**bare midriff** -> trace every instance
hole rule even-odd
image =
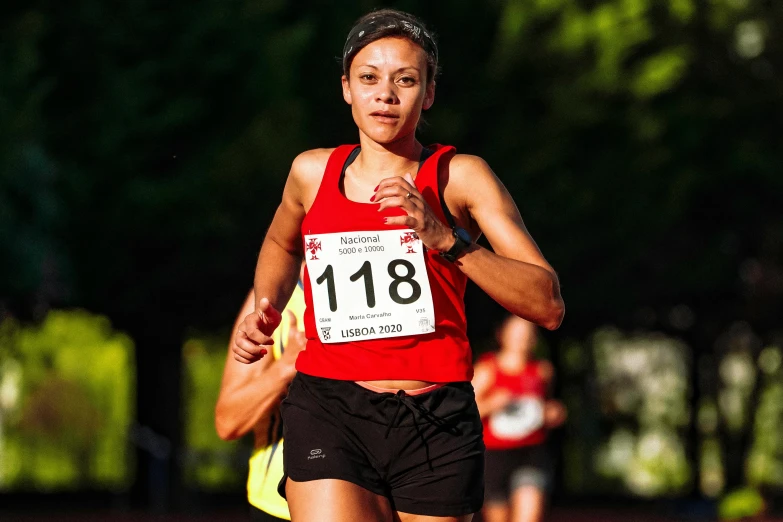
[[[361,381],[375,387],[391,390],[416,390],[428,387],[437,384],[429,381],[411,380],[373,380],[371,381]]]

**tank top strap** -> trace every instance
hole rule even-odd
[[[329,201],[340,193],[340,180],[345,162],[359,145],[357,144],[340,145],[335,148],[328,159],[320,185],[314,201],[311,207],[310,212],[323,201]]]
[[[435,144],[428,147],[429,149],[433,150],[432,154],[426,159],[419,170],[416,179],[416,186],[435,214],[441,221],[447,224],[451,227],[455,226],[454,219],[446,206],[442,196],[442,187],[439,186],[439,172],[442,164],[452,157],[456,152],[456,148],[452,146],[447,146]]]

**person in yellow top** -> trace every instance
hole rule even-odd
[[[247,489],[252,521],[269,522],[290,519],[287,502],[277,493],[277,486],[283,475],[282,440],[282,421],[279,410],[279,404],[287,392],[288,386],[296,372],[294,366],[298,353],[304,348],[306,340],[303,332],[298,330],[297,323],[301,324],[305,307],[304,296],[300,281],[285,309],[284,320],[274,334],[274,344],[270,347],[273,357],[265,357],[256,364],[246,365],[234,360],[230,347],[236,342],[233,334],[230,342],[215,413],[215,421],[218,434],[223,440],[232,440],[243,436],[252,430],[254,437],[254,450],[249,462]],[[239,313],[232,332],[236,332],[240,321],[253,312],[255,304],[254,292],[250,291]]]

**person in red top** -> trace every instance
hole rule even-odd
[[[562,424],[566,417],[565,407],[558,401],[548,398],[554,374],[551,362],[532,358],[537,342],[536,326],[530,322],[515,316],[509,316],[497,330],[498,352],[481,357],[475,368],[473,384],[484,430],[484,440],[487,450],[485,456],[485,478],[486,482],[485,505],[482,513],[485,522],[540,522],[543,517],[546,493],[551,488],[552,466],[545,444],[548,431]]]
[[[396,10],[378,10],[361,17],[349,33],[343,51],[342,95],[351,110],[359,135],[359,144],[306,151],[294,159],[277,212],[260,249],[255,278],[256,309],[238,327],[234,349],[235,360],[249,364],[264,356],[280,321],[280,310],[296,283],[299,263],[304,257],[306,310],[304,320],[307,342],[296,363],[297,373],[282,404],[285,476],[278,490],[287,497],[292,521],[469,521],[483,503],[484,448],[481,424],[471,383],[472,371],[463,300],[468,277],[513,314],[555,330],[565,314],[557,276],[530,236],[509,193],[481,157],[459,154],[451,146],[422,146],[415,133],[422,112],[434,104],[438,53],[434,38],[418,18]],[[479,247],[474,240],[484,233],[494,250]]]

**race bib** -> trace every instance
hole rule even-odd
[[[424,246],[413,230],[388,230],[384,231],[328,233],[304,236],[306,260],[312,293],[315,319],[319,337],[323,344],[424,334],[434,332],[434,306],[424,259]]]
[[[544,426],[544,402],[538,398],[532,397],[521,397],[510,404],[503,410],[492,414],[489,421],[489,426],[492,432],[496,437],[501,439],[516,440],[524,438]]]

